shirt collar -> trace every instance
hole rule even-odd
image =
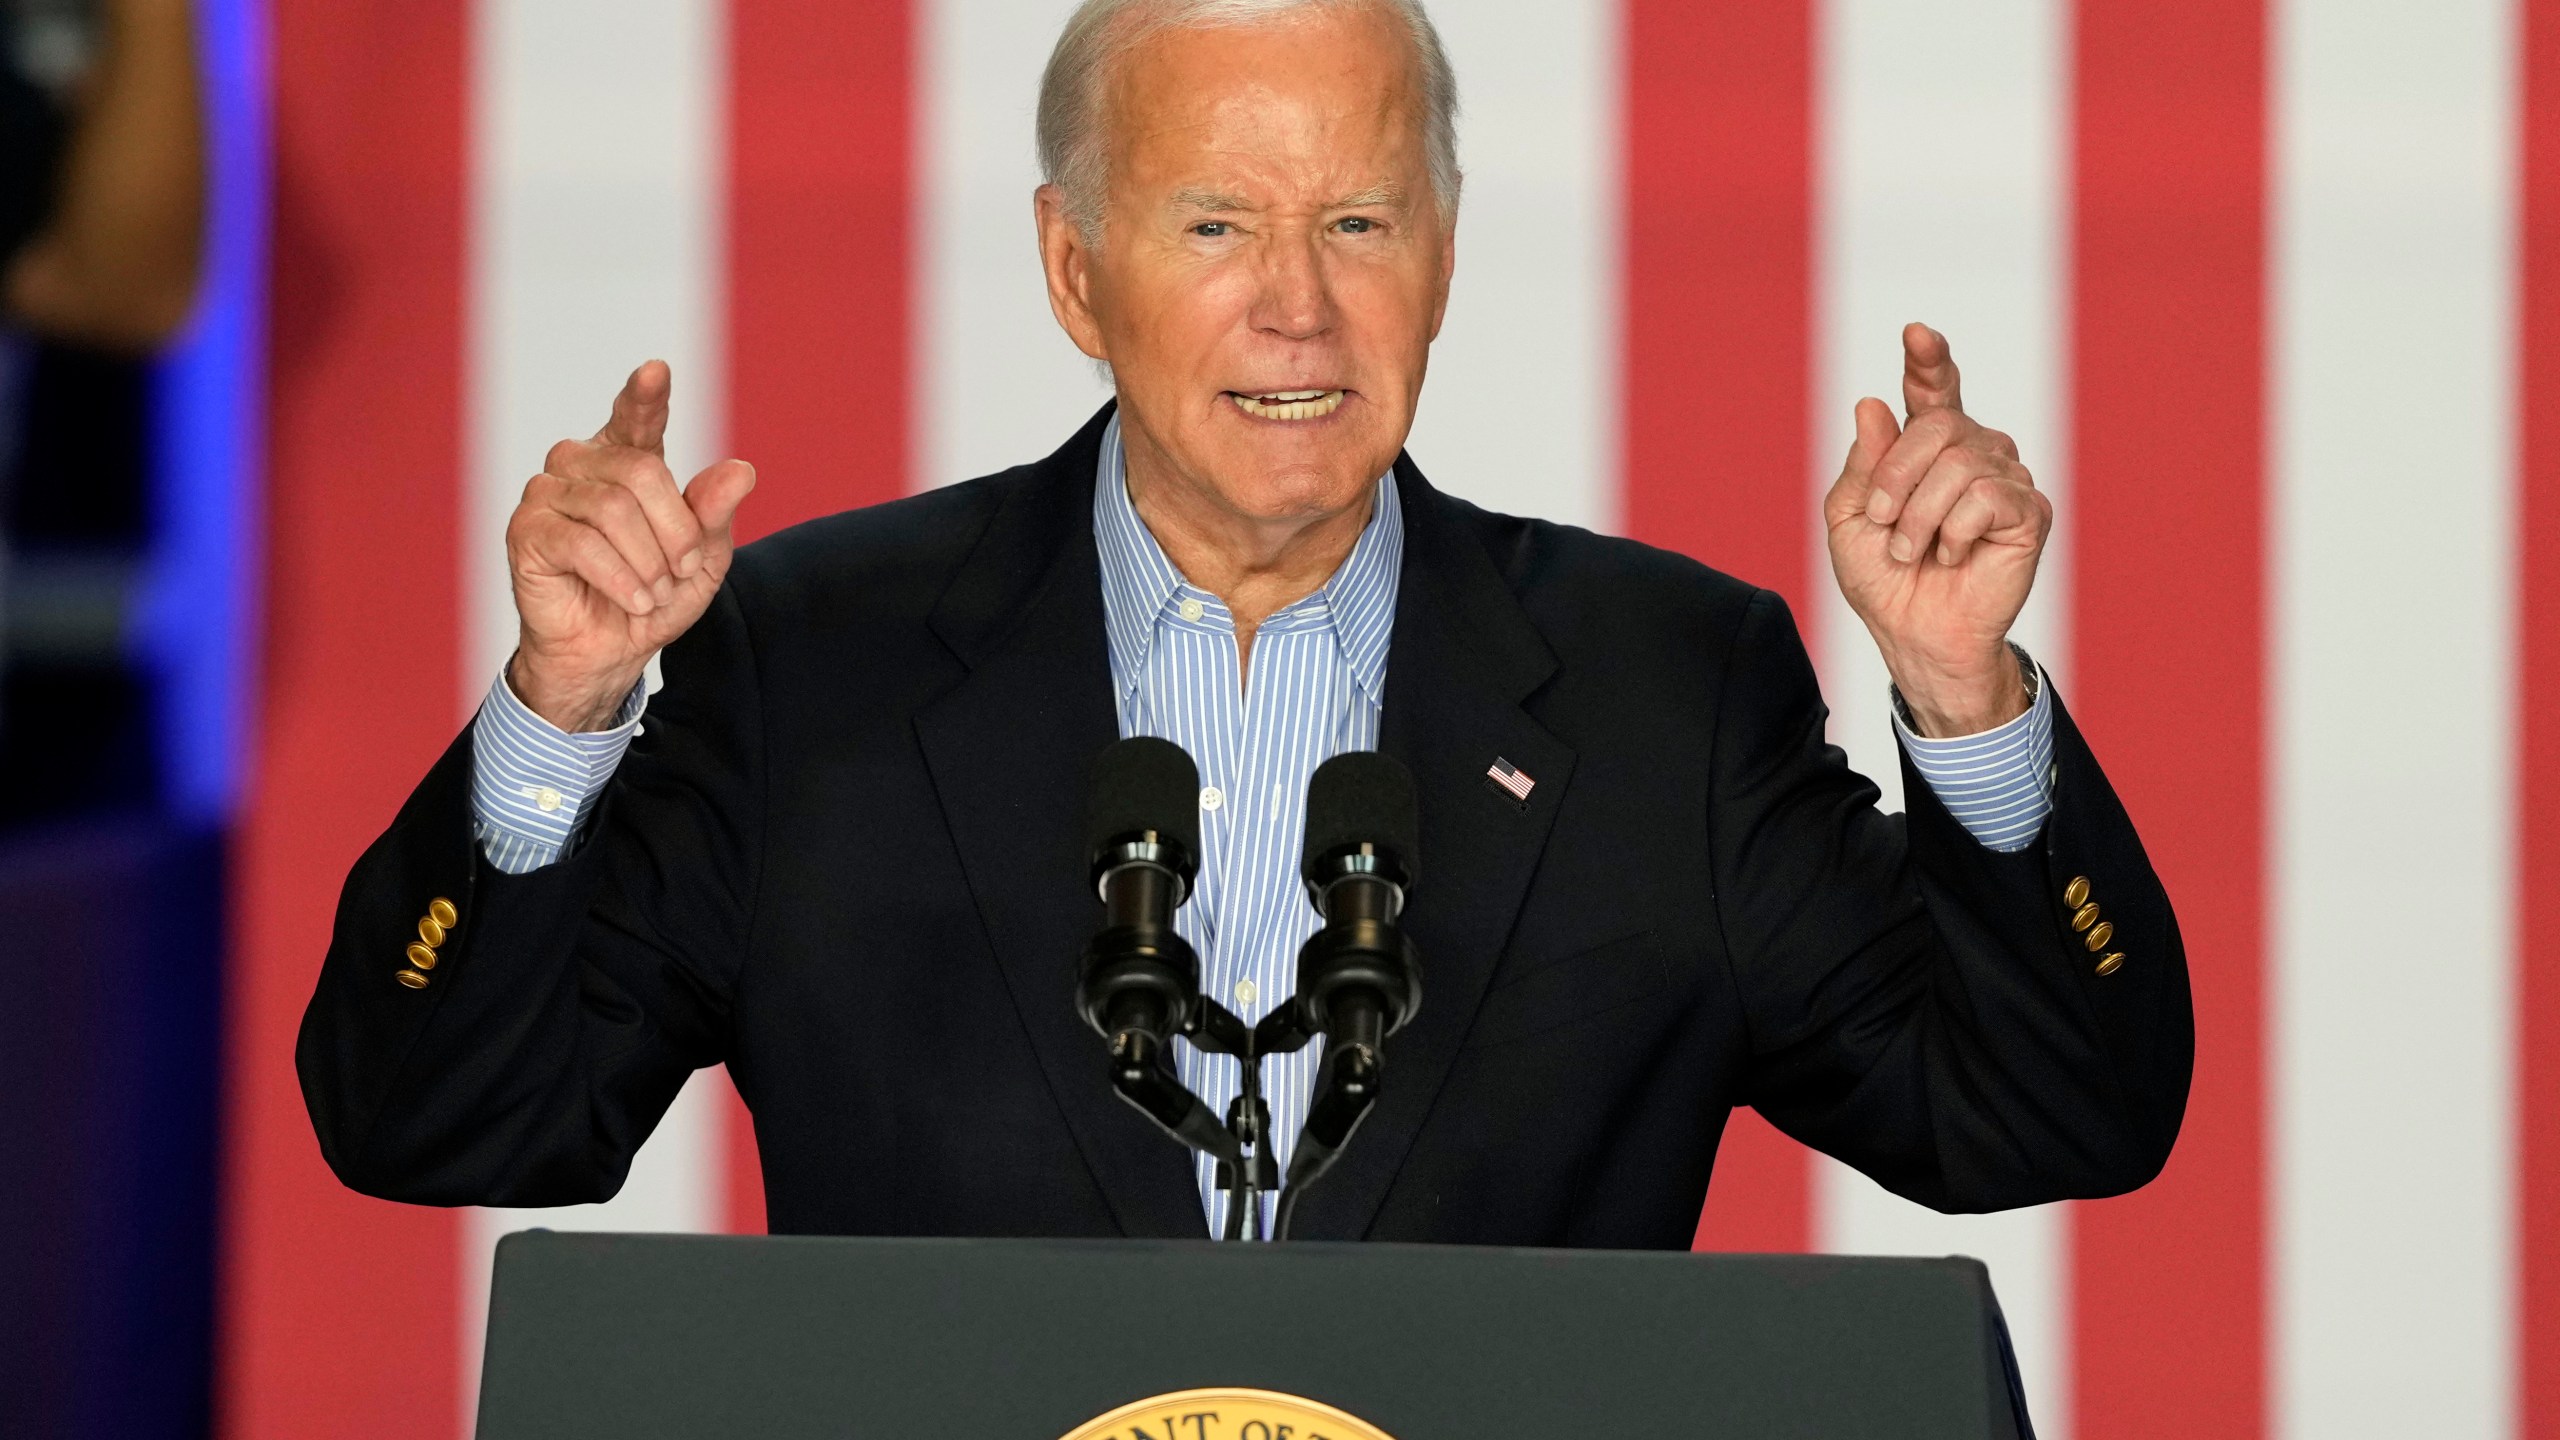
[[[1127,491],[1124,447],[1116,414],[1105,429],[1096,476],[1094,519],[1115,695],[1125,698],[1143,677],[1159,622],[1180,603],[1186,590],[1211,603],[1215,599],[1189,586],[1138,515]],[[1403,528],[1397,483],[1392,470],[1378,479],[1372,515],[1348,557],[1323,587],[1282,614],[1321,602],[1347,669],[1373,705],[1384,706],[1383,684],[1401,568]]]

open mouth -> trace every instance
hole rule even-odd
[[[1342,403],[1346,393],[1342,390],[1308,389],[1251,394],[1228,392],[1229,398],[1246,414],[1258,419],[1281,421],[1313,420],[1332,414]]]

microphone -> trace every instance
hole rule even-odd
[[[1296,1002],[1304,1029],[1332,1037],[1327,1054],[1346,1044],[1373,1052],[1384,1037],[1403,1027],[1420,1007],[1420,982],[1415,954],[1397,926],[1407,892],[1418,877],[1418,809],[1412,776],[1399,761],[1375,750],[1341,753],[1318,767],[1310,781],[1301,875],[1311,901],[1325,919],[1325,926],[1301,951]]]
[[[1154,737],[1130,737],[1105,748],[1097,762],[1089,797],[1086,834],[1090,873],[1105,909],[1104,923],[1083,952],[1077,998],[1080,1014],[1110,1044],[1115,1080],[1148,1089],[1168,1038],[1193,1026],[1201,1003],[1198,958],[1173,925],[1173,914],[1189,897],[1199,855],[1197,766],[1179,745]]]
[[[1418,876],[1418,810],[1413,780],[1403,764],[1380,752],[1362,751],[1341,754],[1319,766],[1310,781],[1302,879],[1325,924],[1300,950],[1296,994],[1285,1013],[1268,1016],[1256,1034],[1274,1049],[1294,1049],[1316,1032],[1327,1036],[1305,1119],[1296,1140],[1272,1229],[1275,1238],[1288,1239],[1304,1189],[1328,1170],[1375,1103],[1383,1082],[1383,1040],[1412,1020],[1422,1000],[1418,956],[1398,925],[1407,892]]]

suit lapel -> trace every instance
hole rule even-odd
[[[1189,1156],[1118,1099],[1108,1085],[1103,1044],[1076,1016],[1073,997],[1077,949],[1101,918],[1081,857],[1083,799],[1091,763],[1117,736],[1091,512],[1092,483],[1106,411],[1010,491],[933,615],[933,628],[970,668],[966,679],[916,718],[918,736],[980,914],[1023,1025],[1076,1142],[1124,1234],[1199,1237],[1204,1223]]]
[[[1408,536],[1388,667],[1380,748],[1406,763],[1416,779],[1420,812],[1420,870],[1403,923],[1421,958],[1423,1004],[1415,1020],[1387,1044],[1385,1085],[1380,1100],[1331,1173],[1307,1192],[1297,1233],[1316,1240],[1365,1236],[1455,1060],[1519,910],[1572,774],[1576,754],[1523,710],[1520,703],[1554,672],[1556,661],[1455,503],[1436,494],[1407,458],[1397,466]],[[1485,773],[1501,758],[1535,781],[1525,804],[1495,792]]]

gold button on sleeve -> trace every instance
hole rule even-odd
[[[2111,952],[2103,957],[2095,966],[2095,973],[2101,977],[2113,974],[2120,968],[2125,959],[2124,952]]]
[[[421,917],[418,923],[418,935],[430,947],[440,946],[446,937],[446,927],[430,915]]]
[[[422,943],[412,941],[406,948],[406,957],[410,965],[421,971],[432,971],[438,962],[438,955],[434,949]]]
[[[439,897],[432,900],[427,909],[428,916],[434,919],[440,926],[449,931],[458,924],[458,911],[450,900]]]
[[[413,990],[422,990],[431,983],[426,975],[411,969],[402,969],[396,976],[399,983]]]
[[[2104,950],[2116,931],[2111,922],[2101,922],[2085,936],[2084,943],[2089,952],[2094,953]]]
[[[2085,876],[2078,876],[2068,882],[2063,892],[2064,905],[2075,910],[2087,902],[2090,891],[2090,880]]]
[[[2080,906],[2071,919],[2071,928],[2076,932],[2085,932],[2099,920],[2100,907],[2093,902]]]

